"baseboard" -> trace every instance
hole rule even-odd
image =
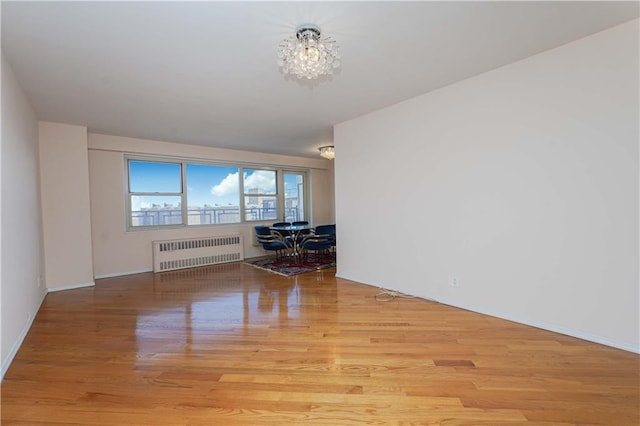
[[[640,347],[635,347],[608,339],[604,337],[565,327],[547,323],[540,321],[533,321],[515,316],[496,312],[467,305],[458,304],[446,299],[433,299],[424,295],[413,294],[413,296],[427,300],[431,300],[457,308],[466,310],[525,325],[553,332],[572,337],[638,354],[640,354]],[[377,286],[360,282],[341,276],[337,272],[335,277],[358,283],[368,285],[373,287]]]
[[[533,321],[526,319],[520,318],[516,316],[493,312],[488,310],[476,308],[476,307],[454,303],[445,299],[438,299],[439,302],[450,306],[498,318],[560,334],[615,348],[638,354],[640,354],[640,347],[635,347],[611,340],[601,336],[588,333],[578,330],[553,324],[546,323],[541,321]]]
[[[153,269],[145,269],[143,270],[139,270],[124,272],[113,273],[107,274],[98,275],[94,276],[94,279],[100,279],[118,277],[122,276],[138,274],[142,273],[153,272]]]
[[[55,292],[69,290],[87,287],[91,287],[95,286],[95,281],[90,281],[92,282],[83,283],[67,286],[51,288],[47,288],[48,292]]]
[[[34,314],[29,314],[29,317],[16,341],[14,343],[7,357],[4,361],[1,366],[0,375],[0,383],[3,379],[14,358],[21,346],[34,321],[39,309],[43,302],[46,296],[47,292],[46,290],[42,293],[42,297],[36,309]]]

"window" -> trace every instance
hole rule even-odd
[[[243,178],[245,217],[246,221],[276,220],[278,218],[277,199],[276,171],[270,170],[266,170],[244,169]]]
[[[127,197],[128,230],[164,227],[197,226],[262,221],[276,221],[281,218],[292,221],[306,218],[305,207],[305,171],[288,171],[272,168],[246,168],[240,165],[224,165],[168,159],[152,159],[126,156],[128,186]]]
[[[307,220],[305,219],[304,182],[304,173],[296,173],[284,172],[284,198],[285,204],[284,208],[285,214],[285,220],[289,222]]]
[[[188,211],[188,225],[204,225],[234,223],[240,222],[240,196],[239,167],[220,166],[201,164],[186,164]]]
[[[138,161],[132,161],[128,163],[130,212],[130,218],[131,226],[151,226],[174,225],[182,223],[182,189],[181,164],[177,163]]]

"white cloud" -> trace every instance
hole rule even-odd
[[[275,193],[276,188],[275,175],[272,171],[255,170],[251,174],[246,176],[244,183],[245,191],[256,187],[270,190]],[[211,194],[221,197],[227,195],[235,195],[238,193],[239,185],[239,172],[229,174],[218,184],[211,188]]]
[[[276,186],[275,177],[275,173],[271,171],[255,170],[252,174],[247,176],[244,183],[245,191],[252,188],[261,188],[265,189],[270,190],[275,193]]]
[[[238,193],[239,182],[238,177],[238,171],[227,175],[219,184],[212,187],[210,192],[214,195],[219,196],[232,195]]]

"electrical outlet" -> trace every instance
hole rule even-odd
[[[449,285],[452,287],[459,287],[459,281],[457,276],[451,275],[449,277]]]

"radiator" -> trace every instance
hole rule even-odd
[[[244,260],[244,252],[243,239],[241,235],[228,235],[224,236],[207,237],[187,239],[156,241],[153,242],[153,254],[154,272],[159,272],[239,261]]]

